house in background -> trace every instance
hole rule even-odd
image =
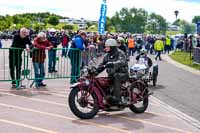
[[[98,24],[98,22],[96,21],[85,20],[84,18],[78,19],[70,18],[66,18],[64,19],[60,19],[59,22],[61,23],[65,23],[70,25],[74,25],[74,24],[78,25],[78,29],[86,29],[87,27],[87,22],[94,24]]]

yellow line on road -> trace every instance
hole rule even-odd
[[[147,124],[154,126],[155,126],[168,129],[173,130],[184,133],[192,133],[190,131],[186,131],[181,129],[172,127],[159,124],[147,121],[139,119],[135,119],[127,117],[121,116],[114,116],[114,117],[126,120],[131,121],[141,122]]]
[[[149,105],[155,106],[159,107],[160,105],[153,103],[149,103]]]
[[[55,105],[64,107],[68,107],[68,104],[67,103],[65,104],[55,102],[51,101],[44,100],[36,98],[31,98],[19,95],[7,93],[5,92],[0,92],[0,94],[3,94],[11,96],[20,97],[35,101],[42,102]],[[160,113],[149,112],[149,113],[157,115],[164,117],[174,118],[178,119],[178,117],[174,117],[169,115],[158,114]]]
[[[55,102],[44,100],[43,100],[36,98],[31,98],[19,95],[13,94],[2,92],[0,92],[0,94],[3,94],[11,96],[20,97],[31,100],[41,102],[43,102],[56,105],[64,107],[67,107],[67,104],[63,104]]]
[[[34,130],[43,132],[48,133],[57,133],[57,132],[49,130],[36,127],[24,124],[11,121],[3,119],[0,119],[0,123],[1,122],[8,124],[14,125],[27,128]]]
[[[75,121],[86,124],[92,125],[97,127],[109,129],[120,132],[127,133],[134,133],[131,131],[119,128],[114,127],[101,124],[96,123],[94,122],[83,120],[76,119],[71,117],[61,116],[63,115],[56,114],[45,112],[40,111],[32,109],[19,107],[19,106],[10,105],[8,104],[0,103],[0,106],[2,106],[10,108],[14,108],[20,110],[26,111],[29,112],[36,113],[48,116],[59,118],[67,120]]]
[[[177,119],[181,120],[181,119],[175,116],[167,115],[159,113],[158,113],[148,111],[144,113],[147,113],[159,116],[171,118]]]
[[[38,92],[52,95],[60,97],[68,98],[68,96],[66,96],[67,94],[66,92],[66,95],[59,94],[58,94],[55,92],[51,92],[39,91],[31,91],[34,92]]]

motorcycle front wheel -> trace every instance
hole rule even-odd
[[[70,109],[74,115],[82,119],[90,119],[94,117],[98,112],[99,108],[98,103],[98,99],[95,93],[91,93],[91,95],[88,91],[84,90],[80,90],[79,88],[73,88],[70,93],[69,95],[69,99],[68,100]]]
[[[138,83],[134,84],[131,86],[132,96],[134,102],[137,98],[138,99],[136,103],[135,104],[131,104],[129,107],[132,112],[137,113],[143,113],[145,112],[147,108],[149,103],[149,99],[147,95],[148,95],[148,89],[147,91],[146,86],[141,83]]]

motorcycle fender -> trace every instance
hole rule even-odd
[[[82,83],[78,82],[73,84],[69,87],[71,88],[76,88],[77,87]]]
[[[93,87],[93,91],[96,95],[98,99],[99,105],[101,107],[103,107],[103,98],[101,92],[95,87]]]
[[[103,108],[103,98],[101,92],[95,87],[93,87],[93,91],[96,95],[98,99],[99,107]],[[82,89],[81,88],[81,83],[79,82],[76,83],[70,86],[71,89],[76,88]]]

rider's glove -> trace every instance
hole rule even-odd
[[[113,62],[108,62],[105,66],[106,68],[110,68],[114,67],[114,66]]]

